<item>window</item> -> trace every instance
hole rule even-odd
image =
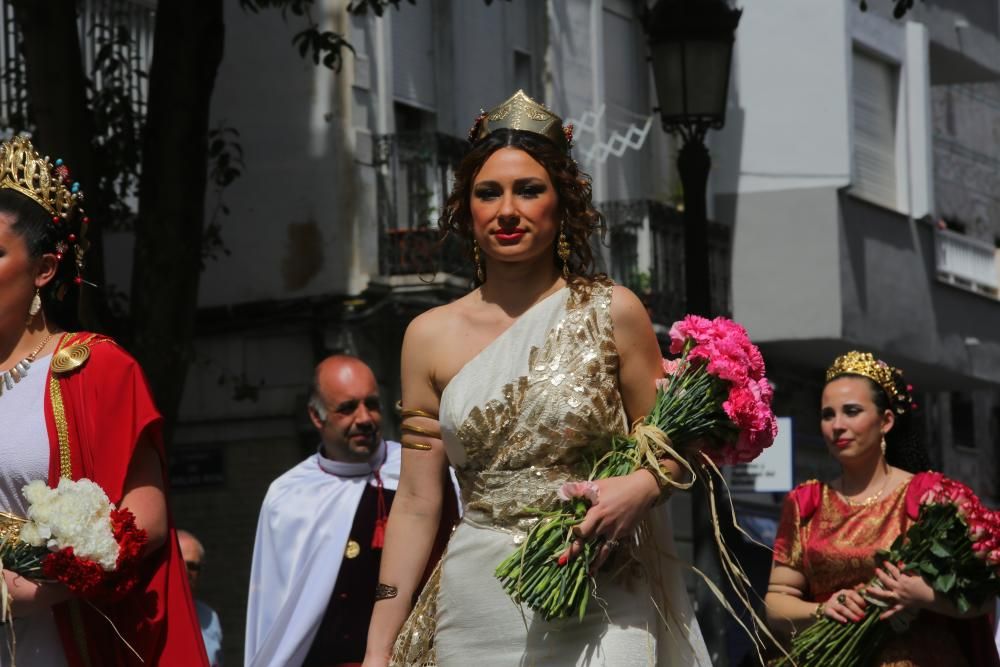
[[[856,49],[853,54],[853,176],[852,191],[859,196],[878,204],[893,208],[897,207],[896,166],[896,95],[898,71],[892,64]]]
[[[531,97],[535,97],[533,82],[531,54],[518,50],[513,51],[514,61],[514,88],[523,90]]]
[[[973,399],[971,394],[960,392],[953,392],[951,396],[951,424],[953,443],[955,447],[975,448],[975,429]]]
[[[399,11],[393,11],[391,20],[393,61],[392,65],[393,91],[395,99],[415,107],[434,111],[436,107],[434,60],[434,16],[431,2],[421,2],[414,5],[403,3],[398,6]]]

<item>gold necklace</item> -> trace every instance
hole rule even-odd
[[[27,375],[28,371],[40,352],[50,340],[54,334],[49,333],[35,349],[26,357],[11,368],[0,375],[0,397],[5,391],[9,391]]]
[[[880,498],[887,487],[892,472],[886,474],[882,485],[878,491],[862,500],[854,500],[845,495],[842,490],[838,492],[845,502],[850,505],[856,507],[867,507],[875,503]],[[843,488],[843,480],[841,480],[841,488]]]

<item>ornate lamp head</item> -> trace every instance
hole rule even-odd
[[[847,375],[861,376],[869,379],[876,383],[884,392],[888,398],[894,411],[900,414],[917,407],[912,400],[912,387],[903,383],[901,371],[876,358],[871,353],[854,350],[838,357],[826,371],[826,383],[839,377]]]
[[[469,133],[469,141],[474,144],[498,129],[509,129],[530,132],[544,136],[565,152],[571,147],[573,132],[573,125],[563,126],[563,120],[546,107],[526,95],[523,90],[518,90],[514,95],[496,107],[479,115]]]

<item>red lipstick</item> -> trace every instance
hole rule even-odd
[[[525,230],[518,228],[510,230],[499,230],[494,234],[498,241],[502,243],[510,243],[518,241],[526,232]]]

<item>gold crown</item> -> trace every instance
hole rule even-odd
[[[909,403],[909,397],[902,393],[897,385],[896,375],[900,372],[883,361],[877,359],[870,353],[854,350],[838,357],[826,371],[826,383],[842,375],[857,375],[865,377],[873,381],[880,386],[893,404]]]
[[[47,157],[40,156],[26,136],[16,136],[0,144],[0,187],[16,190],[39,204],[51,215],[66,218],[75,210],[83,196],[79,189],[79,183],[68,184],[68,170],[58,161],[54,167]]]
[[[568,150],[572,141],[572,124],[563,128],[563,120],[546,107],[527,96],[523,90],[518,90],[514,95],[496,107],[480,114],[470,132],[469,141],[475,143],[497,130],[504,128],[535,133],[545,137],[564,150]]]

